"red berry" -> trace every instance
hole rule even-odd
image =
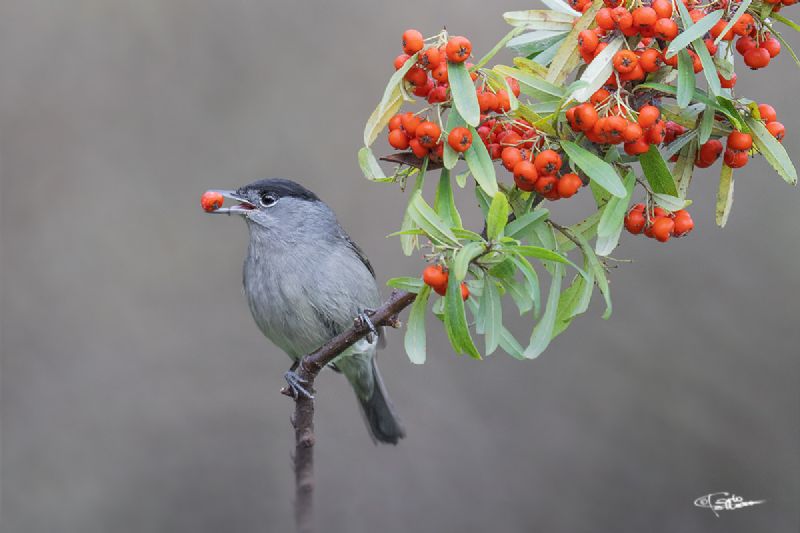
[[[785,128],[783,124],[777,121],[767,122],[766,126],[767,130],[780,142],[782,141],[785,135]]]
[[[449,39],[446,46],[446,54],[449,61],[456,63],[463,63],[471,55],[472,47],[471,42],[466,38],[462,36],[454,36]]]
[[[726,145],[728,149],[737,150],[749,150],[752,146],[752,137],[749,133],[745,133],[735,130],[729,134]]]
[[[641,127],[645,129],[650,127],[654,125],[659,119],[660,115],[660,111],[657,107],[650,105],[645,105],[639,109],[639,113],[637,121]]]
[[[777,115],[776,111],[773,106],[763,103],[758,105],[759,113],[762,121],[766,123],[772,122],[777,120]]]
[[[744,55],[744,61],[747,66],[754,70],[766,67],[769,63],[771,59],[770,52],[764,48],[754,48],[747,51]]]
[[[529,161],[524,160],[517,162],[513,169],[513,174],[515,183],[519,189],[528,192],[533,192],[538,176],[535,166]]]
[[[538,175],[553,175],[562,167],[562,158],[558,153],[553,150],[548,149],[541,152],[535,157],[534,164]]]
[[[441,134],[441,131],[438,125],[429,121],[425,121],[420,124],[415,131],[416,136],[421,146],[429,149],[435,146]]]
[[[389,132],[388,141],[391,146],[396,149],[401,150],[406,150],[409,146],[409,139],[405,133],[402,129],[394,129]]]
[[[558,181],[557,189],[558,193],[561,198],[568,198],[576,194],[583,184],[579,176],[573,173],[569,173],[562,176]]]
[[[761,42],[760,48],[767,50],[771,58],[775,57],[780,54],[781,48],[781,43],[775,37],[770,37]]]
[[[462,282],[460,287],[462,299],[465,301],[469,298],[470,294],[469,290],[466,284],[467,283]]]
[[[665,242],[669,240],[672,234],[675,224],[674,220],[668,217],[657,217],[652,224],[652,232],[655,239],[661,242]]]
[[[421,50],[424,45],[424,40],[422,34],[418,31],[414,29],[409,29],[404,32],[402,36],[402,46],[405,53],[409,55],[412,55]]]
[[[201,205],[204,211],[208,212],[212,212],[218,209],[222,206],[224,202],[224,198],[222,194],[216,191],[205,191],[201,197]]]
[[[462,127],[456,127],[448,134],[448,143],[452,149],[458,152],[464,152],[469,149],[472,143],[472,135],[469,129]]]

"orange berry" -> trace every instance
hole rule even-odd
[[[556,151],[549,149],[541,152],[535,157],[534,164],[537,171],[537,175],[553,175],[562,167],[562,158]]]
[[[436,290],[442,289],[446,290],[449,276],[447,272],[442,265],[429,265],[423,270],[422,277],[425,284]]]
[[[462,282],[460,287],[462,299],[465,301],[469,298],[470,294],[469,290],[466,284],[467,283]]]
[[[201,197],[201,206],[205,212],[212,212],[218,209],[222,206],[224,202],[224,198],[222,194],[216,191],[205,191]]]
[[[640,108],[638,112],[639,113],[637,121],[642,128],[648,128],[655,124],[659,119],[660,115],[660,111],[657,107],[650,105],[645,105]]]
[[[631,72],[638,63],[638,58],[634,52],[630,50],[620,50],[614,55],[613,62],[614,69],[623,74]]]
[[[656,37],[667,41],[671,41],[678,35],[679,31],[677,23],[670,18],[662,18],[657,20],[653,29]]]
[[[752,146],[752,137],[749,133],[745,133],[735,130],[730,133],[727,139],[726,148],[734,150],[749,150]]]
[[[400,150],[406,150],[409,146],[409,139],[405,133],[402,129],[394,129],[389,132],[388,139],[389,144],[394,148]]]
[[[419,58],[418,63],[421,67],[427,70],[431,70],[435,68],[440,64],[441,60],[439,49],[432,47],[426,50],[420,54]]]
[[[638,63],[645,72],[649,73],[656,72],[660,67],[662,63],[660,51],[654,48],[649,48],[643,52],[639,59]]]
[[[441,131],[438,125],[429,121],[425,121],[420,124],[415,131],[416,136],[421,146],[429,149],[435,146],[441,134]]]
[[[658,19],[658,14],[652,7],[640,7],[632,10],[633,25],[640,30],[643,28],[652,28]]]
[[[409,146],[416,157],[423,159],[429,154],[429,149],[421,145],[419,139],[415,137],[409,140]]]
[[[502,164],[507,170],[512,171],[518,162],[522,161],[523,157],[521,152],[518,148],[514,147],[506,147],[502,149],[501,156]]]
[[[456,127],[448,134],[448,143],[452,149],[458,152],[464,152],[469,149],[472,143],[472,135],[469,129],[462,127]]]
[[[448,83],[448,74],[447,65],[445,61],[441,61],[436,67],[431,70],[431,75],[437,82],[442,83]]]
[[[785,128],[783,124],[777,121],[767,122],[766,126],[767,130],[781,143],[785,135]]]
[[[418,31],[414,29],[409,29],[404,32],[402,36],[402,46],[405,53],[409,55],[412,55],[423,49],[424,41],[422,34]]]
[[[655,239],[661,242],[667,242],[670,238],[674,229],[675,221],[668,217],[658,217],[652,224],[652,232]]]
[[[517,162],[513,169],[513,175],[515,183],[520,190],[528,192],[533,191],[538,177],[538,175],[534,164],[529,161],[523,160]]]
[[[557,178],[552,175],[546,175],[544,176],[540,176],[536,181],[534,187],[537,193],[542,195],[546,195],[552,191],[557,185]]]
[[[643,212],[634,208],[632,208],[624,218],[624,223],[626,230],[632,234],[640,234],[643,230],[646,224],[645,218]]]
[[[449,39],[446,46],[446,54],[448,60],[454,63],[463,63],[471,55],[472,47],[471,42],[466,38],[462,36],[454,36]]]
[[[776,111],[773,106],[763,103],[758,105],[759,113],[762,121],[766,123],[772,122],[777,120],[777,115]]]
[[[576,194],[583,184],[582,181],[578,175],[573,173],[569,173],[562,176],[558,181],[557,189],[558,193],[561,198],[568,198]]]
[[[396,57],[393,63],[394,66],[396,70],[399,70],[406,62],[409,58],[410,56],[407,54],[401,54]]]

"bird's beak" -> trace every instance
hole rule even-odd
[[[255,209],[255,206],[246,199],[235,192],[237,191],[229,190],[213,190],[211,191],[219,193],[224,197],[235,201],[239,204],[226,207],[221,207],[213,211],[209,212],[213,214],[244,215]]]

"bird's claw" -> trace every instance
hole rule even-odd
[[[369,330],[369,332],[366,337],[368,343],[372,344],[378,335],[377,329],[369,317],[370,314],[374,314],[375,311],[371,309],[364,309],[358,314],[357,319],[362,326],[366,326]]]
[[[312,400],[314,399],[314,395],[306,387],[308,386],[308,382],[302,378],[293,370],[289,370],[283,375],[288,385],[283,391],[286,394],[294,398],[306,398]]]

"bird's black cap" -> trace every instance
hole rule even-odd
[[[266,193],[270,193],[278,197],[291,197],[309,201],[319,201],[319,198],[311,191],[299,184],[293,181],[285,179],[274,178],[272,179],[263,179],[244,186],[237,190],[237,194],[245,198],[249,193],[254,191],[261,195]]]

